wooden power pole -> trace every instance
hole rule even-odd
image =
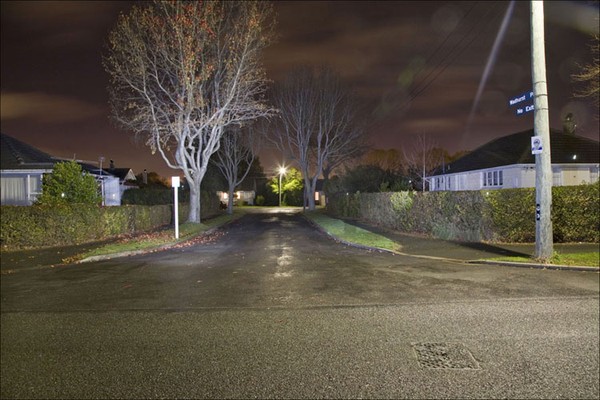
[[[536,234],[535,257],[543,261],[549,260],[553,254],[553,234],[551,217],[552,199],[552,180],[551,155],[546,74],[544,23],[544,9],[542,0],[531,0],[531,37],[532,59],[532,75],[534,98],[534,134],[541,140],[542,152],[535,155],[536,169]]]

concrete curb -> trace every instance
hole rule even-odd
[[[600,268],[596,267],[582,266],[572,266],[566,265],[546,264],[533,263],[515,262],[503,261],[487,260],[470,260],[466,263],[475,264],[479,264],[496,265],[516,267],[527,268],[543,269],[552,270],[566,270],[577,271],[596,272],[600,272]]]

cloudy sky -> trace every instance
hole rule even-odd
[[[279,40],[266,51],[264,61],[269,77],[276,81],[299,64],[324,64],[333,67],[360,97],[365,107],[371,141],[376,148],[401,148],[410,145],[417,134],[428,134],[450,153],[473,149],[495,138],[531,128],[533,124],[533,112],[518,117],[508,100],[531,89],[529,1],[508,2],[414,1],[281,1],[276,3]],[[1,1],[1,131],[57,156],[95,161],[101,156],[115,161],[117,167],[131,167],[137,174],[145,168],[165,176],[174,175],[158,156],[153,156],[127,132],[114,128],[109,119],[107,87],[108,81],[101,64],[104,43],[120,12],[126,12],[133,2],[76,1]],[[598,2],[546,1],[545,5],[547,74],[551,127],[561,129],[561,119],[569,112],[574,114],[578,126],[577,134],[598,140],[598,111],[590,101],[572,96],[578,87],[570,78],[581,66],[592,61],[589,45],[593,34],[598,32]],[[274,151],[265,150],[262,157],[265,170],[273,169],[278,158]]]

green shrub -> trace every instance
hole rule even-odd
[[[88,241],[102,239],[103,231],[99,223],[102,210],[99,206],[80,204],[58,204],[53,206],[41,205],[36,205],[28,207],[6,206],[1,206],[0,238],[3,247],[19,248],[24,247],[37,247],[52,246],[62,244],[68,245],[82,243]]]
[[[255,204],[258,206],[263,206],[265,203],[265,197],[261,195],[257,195],[255,200]]]
[[[532,188],[524,188],[522,189],[511,189],[493,190],[485,193],[485,198],[490,206],[489,212],[493,227],[495,239],[505,242],[535,242],[535,190]]]
[[[43,190],[36,203],[42,205],[81,204],[89,204],[98,205],[101,201],[101,197],[96,180],[88,173],[83,171],[80,165],[75,160],[56,163],[52,172],[43,176]]]
[[[123,205],[160,205],[173,204],[174,198],[173,189],[158,185],[154,185],[136,189],[129,189],[124,192],[121,201]],[[180,203],[189,201],[189,195],[187,199],[183,198],[181,191],[178,195]]]
[[[557,187],[553,188],[553,200],[552,215],[554,240],[561,242],[576,242],[585,241],[600,242],[600,181],[595,184],[589,185],[569,186]]]
[[[376,193],[330,196],[327,208],[328,213],[337,217],[358,218],[374,224],[404,232],[417,233],[450,240],[512,242],[535,242],[535,190],[531,188],[482,191],[444,192],[410,192]],[[600,183],[589,185],[553,187],[553,207],[552,214],[554,242],[600,242]]]
[[[29,207],[17,206],[0,206],[0,241],[3,248],[14,249],[71,245],[94,241],[107,239],[125,234],[132,234],[151,230],[173,224],[173,205],[156,205],[152,206],[130,205],[115,207],[103,207],[81,204],[64,204],[51,206],[34,205]],[[207,194],[204,199],[202,211],[203,218],[208,218],[219,214],[218,203],[218,198]],[[179,221],[183,224],[189,213],[189,204],[179,204]]]

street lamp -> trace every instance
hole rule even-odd
[[[279,207],[281,207],[282,189],[282,176],[286,173],[286,169],[283,165],[282,167],[279,167]]]

